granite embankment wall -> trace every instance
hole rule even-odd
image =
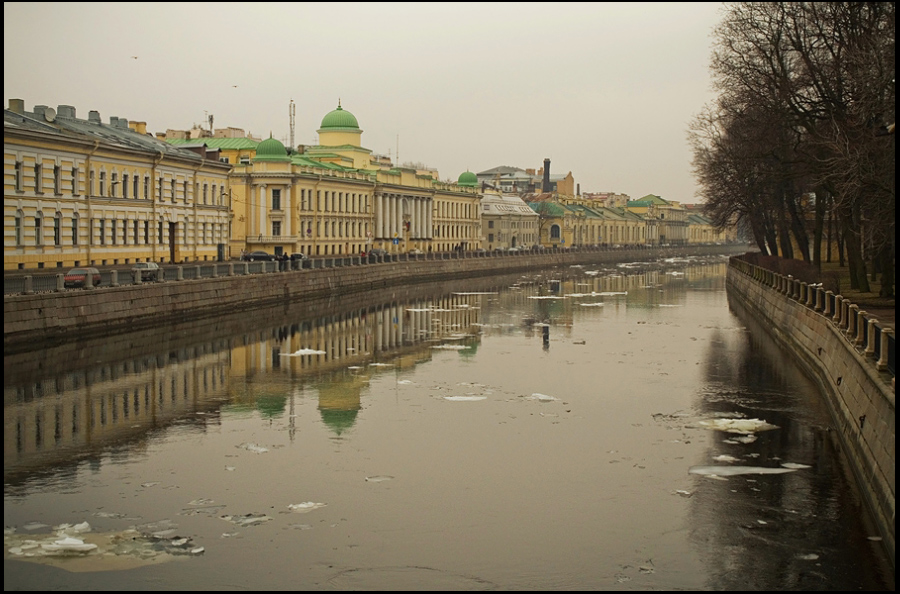
[[[776,340],[794,354],[797,361],[818,384],[828,403],[848,460],[875,519],[886,549],[893,561],[895,553],[895,400],[893,376],[884,369],[883,358],[873,359],[871,350],[857,340],[857,332],[848,331],[847,307],[835,317],[822,306],[822,295],[798,298],[795,282],[732,257],[728,270],[726,283],[730,303],[736,302],[753,316]]]
[[[387,287],[577,264],[622,262],[681,256],[743,253],[747,247],[740,245],[605,250],[561,251],[539,254],[523,254],[489,257],[458,257],[306,269],[292,271],[150,283],[93,289],[4,296],[4,352],[10,353],[33,349],[86,335],[104,335],[128,332],[171,322],[209,317],[240,311],[258,310],[273,305],[367,291]]]

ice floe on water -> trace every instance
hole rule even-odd
[[[730,433],[745,434],[750,434],[762,431],[778,429],[779,427],[762,420],[753,418],[753,419],[716,418],[697,422],[700,426],[711,429]]]
[[[306,513],[313,510],[321,508],[327,505],[324,503],[319,503],[310,501],[296,504],[290,504],[286,507],[293,513]]]
[[[254,526],[272,520],[273,518],[265,514],[248,513],[243,515],[225,515],[219,516],[221,519],[232,523],[239,526]]]
[[[604,302],[591,302],[589,303],[579,303],[578,305],[586,307],[600,307],[604,306]]]
[[[484,400],[487,398],[484,396],[445,396],[444,399],[450,401],[477,401]]]
[[[268,449],[257,444],[251,443],[243,443],[236,446],[237,448],[244,449],[251,452],[258,453],[264,453],[269,451]]]
[[[536,400],[542,402],[548,402],[557,401],[558,398],[551,396],[539,393],[534,393],[530,396],[525,398],[531,400]]]
[[[281,353],[281,356],[292,356],[313,355],[326,354],[326,352],[321,350],[317,350],[304,348],[299,349],[299,350],[292,353]]]
[[[464,350],[472,347],[465,345],[452,344],[450,345],[438,345],[432,346],[432,349],[451,350]]]
[[[724,455],[713,456],[713,460],[717,462],[724,462],[733,463],[741,460],[737,458],[729,455],[723,454]]]
[[[388,475],[377,475],[373,476],[369,476],[365,477],[365,481],[370,482],[383,482],[388,481],[393,479],[395,477]]]
[[[195,556],[204,553],[205,549],[194,544],[192,538],[176,535],[174,529],[167,530],[162,534],[134,527],[119,532],[93,533],[88,522],[73,525],[63,524],[54,528],[53,535],[18,535],[8,529],[4,537],[7,553],[13,558],[56,566],[72,571],[99,571],[122,570],[173,559],[177,556]]]
[[[786,463],[779,467],[739,466],[694,466],[689,469],[689,473],[713,477],[718,477],[733,476],[751,474],[782,474],[796,471],[803,467],[809,468],[808,466],[789,463]],[[789,464],[792,467],[784,467]]]

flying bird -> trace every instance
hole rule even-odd
[[[233,88],[237,88],[239,86],[237,85],[233,85],[232,84]]]
[[[138,60],[138,56],[131,56],[131,58],[136,60],[137,58]]]

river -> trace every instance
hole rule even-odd
[[[53,590],[279,590],[508,589],[893,590],[893,573],[855,487],[824,404],[815,387],[748,316],[728,305],[724,256],[561,268],[369,295],[369,301],[266,310],[217,320],[214,328],[189,326],[130,340],[96,338],[48,353],[5,358],[4,405],[4,589]]]

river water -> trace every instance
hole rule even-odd
[[[724,257],[564,268],[367,295],[368,301],[275,309],[135,337],[131,342],[95,340],[23,357],[5,357],[4,448],[5,589],[227,590],[592,589],[892,590],[894,574],[862,505],[817,389],[726,295]]]

